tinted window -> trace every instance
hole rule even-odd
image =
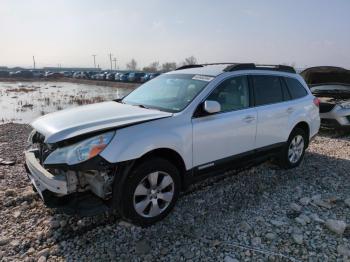
[[[307,95],[307,92],[300,82],[298,80],[291,78],[286,78],[288,77],[284,78],[286,82],[291,95],[293,99],[299,98],[303,97]]]
[[[246,75],[240,77],[236,77],[228,79],[221,83],[209,96],[206,100],[211,100],[216,101],[220,103],[222,112],[228,111],[237,110],[249,107],[249,89]]]
[[[274,76],[267,76],[263,75],[265,76],[253,76],[252,78],[254,87],[255,101],[255,102],[257,106],[262,105],[275,103],[283,101],[283,95],[281,85],[279,78],[280,77]]]

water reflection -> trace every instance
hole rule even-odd
[[[73,83],[31,82],[22,83],[6,82],[0,82],[0,123],[14,122],[21,123],[28,123],[40,116],[52,112],[81,105],[101,102],[116,99],[126,95],[133,90],[130,88],[122,88],[99,86]]]

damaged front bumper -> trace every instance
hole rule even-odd
[[[68,185],[66,177],[63,175],[54,175],[47,171],[40,163],[37,158],[38,150],[30,150],[25,152],[25,160],[28,177],[35,188],[43,200],[45,201],[43,193],[46,190],[63,196],[68,194]]]

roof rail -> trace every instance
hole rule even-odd
[[[191,65],[186,65],[176,68],[175,70],[189,69],[192,68],[203,67],[203,65],[199,64],[189,64]]]
[[[241,63],[237,64],[234,64],[229,66],[224,69],[224,71],[228,72],[242,70],[271,70],[285,72],[292,73],[296,73],[295,69],[293,67],[284,65],[267,65],[265,64],[257,65],[253,63]]]

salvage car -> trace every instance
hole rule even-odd
[[[314,67],[304,70],[301,74],[310,88],[313,94],[320,99],[320,109],[321,125],[328,128],[334,128],[346,130],[350,130],[350,71],[344,68],[327,66],[323,66],[319,67]]]
[[[311,93],[302,77],[290,66],[260,66],[253,64],[204,64],[202,65],[187,65],[157,77],[142,85],[120,100],[88,105],[48,114],[37,119],[30,125],[34,128],[28,140],[31,148],[24,153],[29,178],[44,202],[49,205],[58,199],[64,199],[63,203],[67,204],[79,194],[90,192],[103,201],[110,209],[117,210],[123,218],[138,225],[149,225],[162,219],[171,211],[179,197],[179,193],[193,183],[231,169],[260,163],[273,157],[282,168],[296,168],[301,162],[311,139],[317,134],[320,124],[318,101]]]

